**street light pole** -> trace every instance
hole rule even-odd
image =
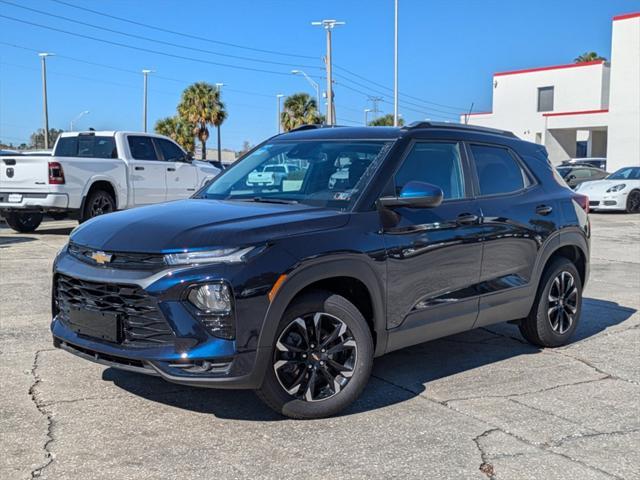
[[[88,110],[86,110],[84,111],[79,113],[74,119],[70,121],[70,126],[69,130],[72,131],[73,131],[73,127],[74,123],[78,121],[81,117],[90,113]]]
[[[368,126],[368,113],[371,112],[371,109],[367,109],[369,108],[365,109],[364,110],[364,122],[365,126]]]
[[[304,77],[314,89],[316,93],[316,97],[317,107],[319,111],[320,109],[320,101],[319,86],[317,82],[316,82],[307,75],[304,71],[300,70],[292,70],[291,73],[295,75],[300,74],[304,76]]]
[[[396,128],[399,124],[399,122],[398,115],[399,117],[398,106],[398,8],[399,0],[395,0],[395,18],[394,41],[394,125]]]
[[[217,125],[217,155],[219,164],[221,165],[222,160],[221,159],[221,125]],[[221,90],[221,89],[224,84],[225,83],[216,83],[216,85],[218,93],[218,97],[220,100]]]
[[[327,125],[335,125],[335,112],[332,83],[332,40],[331,35],[333,28],[337,25],[344,25],[346,22],[332,20],[323,20],[319,22],[312,22],[312,25],[317,26],[321,26],[326,30],[327,50],[325,59],[327,76]]]
[[[281,94],[277,94],[276,96],[277,100],[277,129],[278,133],[281,133],[282,128],[281,115],[281,98],[285,95]]]
[[[146,69],[142,69],[143,77],[143,131],[147,133],[147,111],[148,89],[148,74],[153,71]]]
[[[52,55],[51,53],[43,52],[38,54],[41,59],[42,87],[43,99],[43,109],[44,131],[44,148],[49,150],[49,133],[48,110],[47,88],[46,63],[46,57]]]

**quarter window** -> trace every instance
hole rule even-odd
[[[516,160],[507,149],[503,148],[481,145],[471,145],[471,149],[475,162],[481,195],[491,195],[509,193],[517,191],[529,186],[531,182]]]
[[[128,136],[128,142],[131,153],[132,158],[140,160],[158,160],[152,141],[150,137],[140,136]]]
[[[405,184],[410,181],[419,181],[436,185],[442,189],[445,199],[458,199],[464,197],[464,188],[459,143],[420,142],[414,146],[395,176],[396,194],[399,194]]]
[[[537,112],[545,112],[552,111],[554,107],[554,87],[539,87],[538,90],[538,101]]]

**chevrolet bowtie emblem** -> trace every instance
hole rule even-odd
[[[111,261],[112,257],[112,255],[101,251],[94,251],[90,256],[96,263],[100,264],[104,264]]]

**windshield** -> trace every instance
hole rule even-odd
[[[379,141],[299,141],[297,142],[278,142],[263,145],[218,177],[197,196],[201,198],[225,200],[240,200],[262,202],[289,203],[299,203],[328,208],[346,209],[351,207],[386,153],[392,143]]]
[[[564,177],[571,172],[572,168],[573,167],[557,167],[556,169],[561,176]]]
[[[640,167],[626,167],[621,169],[620,169],[608,176],[607,179],[615,180],[618,179],[623,180],[621,179],[632,180],[640,180]]]

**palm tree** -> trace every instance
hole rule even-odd
[[[368,126],[393,126],[394,122],[394,118],[392,114],[387,114],[373,120],[369,122]],[[398,121],[399,126],[403,126],[405,121],[401,118],[399,118]]]
[[[206,142],[209,137],[208,125],[214,125],[218,126],[223,122],[226,117],[224,106],[220,100],[220,92],[215,86],[205,82],[198,82],[191,85],[184,90],[182,97],[177,109],[180,117],[187,122],[193,125],[193,134],[198,137],[202,145],[202,159],[206,160]]]
[[[156,123],[154,129],[156,133],[170,137],[180,145],[188,152],[193,153],[195,148],[194,125],[177,116],[159,119]]]
[[[324,122],[324,116],[319,113],[316,100],[306,93],[296,93],[286,98],[284,102],[283,110],[281,114],[281,123],[284,131],[289,131],[300,126],[307,124],[318,124]]]
[[[604,57],[600,56],[595,52],[591,51],[592,52],[586,52],[580,55],[574,59],[575,64],[576,63],[582,63],[596,61],[604,61],[608,60]]]

